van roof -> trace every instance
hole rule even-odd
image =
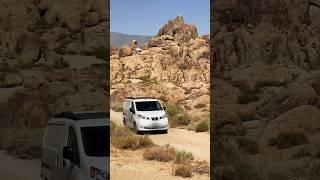
[[[54,118],[50,120],[48,124],[58,124],[56,123],[63,124],[73,124],[76,126],[82,127],[99,126],[109,126],[110,124],[109,119],[110,121],[110,116],[108,112],[98,112],[88,111],[86,112],[63,112],[58,114],[54,116]]]
[[[125,99],[136,100],[158,100],[156,98],[152,97],[128,97]]]

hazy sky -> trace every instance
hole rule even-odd
[[[183,15],[185,23],[190,24],[194,24],[198,29],[198,34],[209,34],[210,30],[210,0],[110,0],[111,13],[110,11],[111,19],[110,23],[112,32],[117,32],[134,35],[155,35],[161,27],[163,25],[169,20],[174,18],[179,15]]]

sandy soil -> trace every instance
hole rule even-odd
[[[185,179],[174,175],[172,171],[173,167],[173,163],[153,161],[148,161],[144,160],[142,155],[144,150],[128,151],[124,150],[117,150],[112,148],[111,151],[111,179],[114,180],[155,180],[180,180]],[[190,178],[186,178],[189,180],[206,180],[210,179],[208,174],[201,175],[195,174]]]
[[[7,155],[4,151],[0,151],[0,179],[7,180],[40,180],[40,160],[25,160],[17,159],[11,156]]]
[[[138,151],[121,151],[112,149],[111,154],[111,178],[114,179],[160,179],[182,179],[172,175],[172,163],[164,163],[153,161],[148,161],[144,160],[142,156],[142,152]],[[193,153],[196,160],[205,160],[210,163],[210,133],[197,133],[189,131],[182,129],[170,128],[168,134],[151,134],[149,135],[155,144],[162,145],[169,144],[174,147],[178,149],[182,149]],[[122,125],[122,113],[117,112],[110,110],[111,120],[118,124],[118,125]],[[210,179],[208,175],[198,176],[193,177],[192,179]]]
[[[168,134],[149,134],[150,138],[152,139],[155,144],[162,145],[170,144],[172,146],[178,149],[182,149],[191,152],[195,155],[195,157],[200,159],[201,160],[205,160],[209,162],[210,160],[210,135],[208,132],[202,133],[197,133],[193,131],[189,131],[184,129],[170,128]],[[118,125],[122,125],[122,113],[110,110],[110,112],[111,120],[117,123]]]

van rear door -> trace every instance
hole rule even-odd
[[[42,161],[41,163],[43,168],[45,172],[43,174],[47,179],[52,180],[60,180],[61,178],[59,174],[59,167],[61,166],[62,152],[63,147],[66,145],[67,139],[67,132],[68,128],[66,125],[62,124],[54,123],[56,124],[49,124],[46,130],[46,131],[43,144],[42,155]]]

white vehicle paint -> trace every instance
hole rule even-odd
[[[109,147],[109,114],[105,112],[79,112],[77,113],[63,113],[50,120],[46,129],[42,147],[41,172],[41,180],[98,180],[107,179],[109,176],[110,145]]]
[[[123,107],[123,121],[124,125],[134,129],[137,133],[149,131],[160,131],[164,133],[167,133],[169,125],[167,115],[165,111],[165,107],[162,107],[160,101],[154,98],[144,97],[130,97],[125,100]]]

